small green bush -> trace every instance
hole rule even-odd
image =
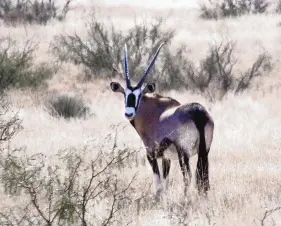
[[[90,23],[88,34],[86,39],[84,40],[78,35],[61,35],[56,38],[52,45],[54,54],[62,61],[68,62],[69,61],[78,64],[82,64],[85,69],[85,79],[98,78],[103,78],[116,76],[116,74],[112,73],[113,69],[117,69],[120,71],[122,69],[123,51],[125,43],[127,44],[129,55],[128,54],[130,75],[133,79],[139,77],[140,73],[143,73],[147,65],[145,65],[155,52],[159,44],[164,41],[166,42],[170,42],[174,35],[174,30],[165,32],[162,28],[163,20],[157,20],[156,22],[149,24],[135,24],[126,34],[116,30],[113,25],[108,29],[103,23],[93,19]]]
[[[34,64],[34,52],[37,46],[31,43],[31,41],[27,41],[23,49],[20,48],[17,43],[10,38],[0,38],[0,88],[1,90],[9,88],[29,88],[27,87],[36,88],[46,86],[46,80],[51,78],[56,71],[56,67],[51,68],[48,64],[44,63],[37,65]]]
[[[86,117],[89,112],[89,109],[84,102],[83,99],[66,95],[62,95],[56,97],[49,100],[46,105],[48,110],[49,110],[50,114],[56,117],[64,117],[65,119],[76,118]]]
[[[3,19],[5,23],[11,25],[15,25],[19,23],[26,23],[33,24],[31,23],[43,24],[45,25],[50,19],[64,20],[69,10],[69,5],[72,0],[67,0],[63,8],[60,13],[58,13],[59,9],[56,5],[56,0],[33,0],[29,1],[23,0],[0,0],[0,19]]]
[[[204,19],[216,19],[228,17],[235,17],[251,13],[256,14],[260,14],[265,13],[270,3],[266,0],[238,0],[240,1],[232,0],[223,0],[222,2],[218,3],[214,3],[210,0],[209,0],[209,4],[202,4],[200,7],[200,17]]]
[[[201,60],[199,67],[188,71],[187,74],[191,81],[191,89],[195,92],[202,93],[206,96],[211,100],[221,99],[230,91],[237,93],[242,92],[251,87],[256,77],[267,75],[272,68],[271,57],[266,53],[261,53],[253,64],[246,72],[242,72],[238,69],[236,67],[237,60],[234,55],[236,43],[232,41],[223,41],[219,44],[210,45],[208,52],[205,58]]]
[[[199,67],[194,66],[197,65],[188,58],[188,50],[186,45],[183,45],[173,51],[171,49],[171,44],[175,34],[174,30],[163,30],[163,20],[158,20],[157,23],[136,25],[130,29],[126,34],[115,30],[113,26],[108,30],[103,23],[96,21],[91,21],[87,39],[82,39],[77,33],[73,36],[65,35],[57,36],[52,46],[54,53],[61,61],[72,62],[83,66],[85,69],[85,79],[98,78],[110,78],[118,76],[124,79],[123,68],[123,49],[126,42],[128,49],[128,55],[130,78],[138,82],[147,67],[150,60],[161,42],[166,41],[165,45],[161,51],[155,64],[147,78],[147,82],[152,81],[156,81],[160,90],[179,89],[184,89],[205,95],[213,100],[222,98],[228,91],[240,92],[250,87],[255,77],[264,75],[264,71],[265,65],[270,65],[270,57],[266,54],[262,53],[246,73],[242,72],[238,75],[234,73],[236,62],[234,55],[235,47],[235,43],[231,41],[224,41],[219,44],[214,44],[210,45],[207,55],[200,63]]]

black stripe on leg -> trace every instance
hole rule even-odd
[[[186,171],[188,174],[189,180],[191,180],[191,174],[189,161],[189,157],[187,153],[184,153],[184,158],[183,159],[185,164],[186,170]]]
[[[153,172],[154,173],[158,175],[160,179],[160,173],[158,165],[157,160],[154,154],[153,155],[147,154],[147,158],[152,168]]]
[[[177,146],[176,147],[178,154],[179,162],[181,170],[183,175],[185,186],[186,187],[190,184],[191,178],[191,174],[189,162],[189,157],[188,155],[181,147]],[[185,191],[186,193],[186,188]]]
[[[170,169],[171,160],[164,157],[163,159],[162,157],[162,161],[163,175],[164,179],[166,179],[169,173]]]
[[[183,160],[181,151],[177,150],[178,152],[178,158],[181,170],[182,173],[185,178],[185,170]]]
[[[205,192],[209,190],[210,189],[209,180],[209,167],[208,158],[207,154],[203,156],[199,156],[197,164],[196,177],[197,175],[197,184],[199,191],[203,191]]]

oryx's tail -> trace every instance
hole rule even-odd
[[[191,114],[192,119],[194,122],[199,133],[200,138],[199,143],[199,153],[197,154],[203,154],[206,152],[208,152],[208,150],[206,150],[205,131],[205,127],[208,121],[209,121],[208,114],[204,108],[200,105],[196,103],[193,103],[193,110]]]
[[[193,110],[191,116],[198,130],[199,134],[199,144],[198,157],[196,173],[197,186],[200,192],[202,189],[205,193],[209,188],[209,171],[208,154],[209,150],[207,150],[206,145],[205,130],[206,124],[210,122],[210,119],[208,114],[206,110],[200,105],[195,103],[194,105],[193,103]]]

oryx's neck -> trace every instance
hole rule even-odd
[[[179,102],[171,98],[162,96],[158,94],[147,94],[143,96],[140,102],[140,104],[136,117],[139,118],[143,118],[152,117],[159,118],[162,113],[168,109],[177,106],[181,105],[180,104]]]
[[[143,140],[149,137],[153,136],[157,127],[161,114],[167,110],[173,107],[179,106],[180,104],[179,102],[171,98],[160,96],[162,95],[154,94],[147,94],[141,97],[143,98],[140,100],[140,104],[135,117],[131,122],[131,123],[135,128],[138,133]]]

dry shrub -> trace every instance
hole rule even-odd
[[[129,68],[132,79],[138,78],[140,73],[143,73],[144,69],[147,65],[145,65],[155,52],[159,44],[164,41],[168,43],[170,42],[174,35],[174,31],[168,31],[166,32],[162,30],[163,20],[158,20],[148,25],[146,23],[139,25],[137,24],[125,34],[122,33],[116,30],[113,25],[108,29],[105,25],[94,18],[90,23],[87,38],[85,41],[77,34],[73,35],[61,35],[56,38],[52,45],[54,54],[62,61],[70,61],[76,64],[82,64],[85,69],[85,79],[110,77],[118,75],[112,71],[115,70],[120,71],[122,67],[121,63],[123,59],[123,49],[126,42],[129,54]]]
[[[31,0],[33,1],[25,0],[1,0],[0,5],[0,19],[3,19],[6,24],[11,25],[15,25],[19,23],[26,23],[33,24],[33,23],[46,25],[45,24],[52,19],[56,19],[60,21],[64,20],[69,10],[69,5],[72,0],[66,0],[65,4],[62,10],[59,10],[56,4],[56,0]]]
[[[52,77],[55,72],[57,68],[55,67],[50,67],[48,64],[44,63],[38,65],[34,65],[34,52],[38,45],[32,43],[30,40],[26,41],[23,48],[20,48],[17,42],[14,41],[9,37],[5,38],[0,38],[0,89],[2,90],[10,88],[28,88],[26,87],[36,88],[46,86],[46,80]]]
[[[119,76],[123,77],[122,69],[123,65],[123,49],[126,42],[128,49],[129,69],[131,79],[138,81],[140,77],[145,70],[152,56],[161,42],[166,41],[165,46],[161,52],[156,63],[147,79],[149,81],[157,81],[160,90],[177,89],[184,89],[205,95],[211,100],[221,99],[227,92],[232,91],[236,93],[241,92],[249,88],[256,77],[266,75],[271,68],[271,59],[268,54],[264,53],[258,56],[256,60],[247,72],[242,72],[238,75],[234,73],[236,64],[236,60],[234,56],[236,42],[225,40],[218,44],[211,44],[206,57],[200,61],[200,67],[194,67],[195,63],[187,58],[188,54],[187,46],[183,45],[172,52],[170,45],[175,35],[175,30],[164,31],[163,26],[163,20],[159,20],[155,23],[138,25],[138,23],[125,34],[115,30],[113,24],[109,30],[103,23],[93,20],[90,24],[87,39],[82,39],[77,33],[73,36],[69,35],[61,35],[56,38],[52,45],[54,54],[62,61],[68,62],[69,61],[83,66],[85,70],[85,79],[88,80],[92,78],[106,78]]]
[[[93,151],[86,147],[80,150],[72,148],[60,151],[52,157],[56,162],[47,163],[46,155],[39,152],[36,154],[28,154],[28,147],[18,147],[12,149],[9,144],[13,137],[21,129],[21,122],[16,115],[10,119],[1,117],[6,116],[9,105],[5,98],[5,94],[1,93],[0,135],[0,185],[3,199],[10,199],[11,201],[20,197],[26,197],[21,202],[17,202],[12,205],[2,203],[0,213],[0,225],[45,225],[49,226],[54,225],[110,225],[114,223],[119,225],[127,224],[128,219],[122,218],[117,214],[120,212],[126,212],[127,208],[131,208],[135,198],[140,199],[144,196],[137,197],[133,184],[136,179],[136,173],[129,179],[124,179],[119,176],[131,160],[136,157],[137,152],[119,148],[116,144],[117,134],[112,134],[100,145],[95,146]],[[111,141],[112,135],[114,135],[113,144],[106,149],[104,147],[104,142]],[[96,213],[96,209],[102,206],[103,210],[102,215]],[[95,153],[89,158],[84,157],[90,153]]]
[[[116,142],[117,131],[115,135],[112,133],[109,138],[105,139],[101,145],[97,145],[91,150],[87,147],[79,150],[72,148],[59,151],[56,155],[52,156],[51,164],[49,164],[45,154],[39,153],[30,156],[27,151],[29,147],[20,147],[16,149],[12,149],[8,146],[4,147],[1,142],[0,163],[0,185],[4,192],[2,197],[13,199],[14,198],[25,196],[24,201],[11,206],[7,205],[1,205],[0,216],[0,225],[81,225],[85,226],[90,225],[112,225],[110,224],[122,225],[127,224],[128,218],[123,218],[119,216],[119,212],[126,213],[127,209],[133,207],[135,199],[139,200],[144,197],[143,191],[139,192],[135,191],[134,185],[137,175],[135,174],[130,178],[124,178],[120,177],[124,169],[128,167],[136,156],[137,152],[117,147]],[[114,135],[113,145],[105,149],[103,144],[109,140],[111,142],[112,134]],[[95,211],[100,208],[103,208],[102,214]],[[91,159],[84,156],[89,156],[90,152]]]
[[[46,106],[49,112],[52,116],[59,117],[64,117],[65,119],[86,117],[89,113],[89,107],[87,107],[82,98],[65,95],[59,95],[61,96],[54,97],[49,100],[46,104]]]
[[[229,92],[239,93],[244,91],[250,88],[254,81],[256,77],[268,75],[272,68],[271,57],[266,53],[261,53],[257,58],[251,67],[245,72],[241,72],[236,66],[237,60],[234,55],[235,47],[235,42],[231,41],[222,41],[221,43],[217,44],[210,45],[208,52],[205,59],[201,60],[200,67],[189,70],[190,74],[187,75],[191,80],[191,86],[194,92],[202,93],[206,96],[212,101],[217,99],[221,99]]]
[[[239,1],[233,0],[224,0],[218,3],[214,3],[210,0],[208,4],[202,4],[200,7],[200,17],[204,19],[218,19],[228,17],[235,17],[251,13],[256,14],[260,14],[265,13],[270,3],[266,0],[237,0]]]

